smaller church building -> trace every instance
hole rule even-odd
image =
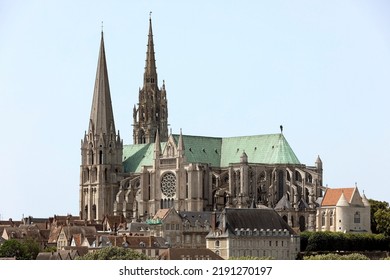
[[[316,220],[316,231],[350,232],[359,233],[371,233],[370,210],[370,205],[365,195],[360,195],[357,187],[347,188],[327,189],[323,198],[318,199],[320,205],[317,209]]]

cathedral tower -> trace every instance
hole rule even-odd
[[[166,95],[165,82],[159,90],[158,85],[158,79],[157,74],[153,38],[152,25],[151,18],[149,18],[149,30],[144,75],[143,87],[139,91],[139,97],[138,108],[134,105],[133,114],[133,140],[134,144],[154,143],[157,131],[159,131],[160,140],[163,142],[167,141],[168,137],[168,112]]]
[[[104,215],[113,213],[113,204],[119,188],[117,174],[123,172],[122,159],[123,144],[118,132],[116,133],[112,106],[110,92],[104,45],[103,32],[101,34],[101,40],[93,98],[88,130],[85,134],[81,144],[80,201],[80,217],[85,220],[92,221],[101,221]]]

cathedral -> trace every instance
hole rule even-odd
[[[265,206],[275,209],[290,226],[305,230],[315,230],[317,199],[321,198],[325,189],[322,185],[323,172],[321,159],[317,157],[313,166],[308,166],[300,162],[284,136],[282,125],[279,133],[274,134],[230,137],[208,137],[183,134],[181,130],[176,135],[168,131],[168,106],[167,93],[164,81],[159,88],[156,66],[152,27],[152,22],[149,17],[149,30],[143,84],[138,93],[138,102],[133,108],[133,144],[125,145],[115,127],[103,37],[102,33],[88,130],[81,141],[81,153],[79,201],[80,217],[87,221],[100,223],[105,215],[123,215],[128,221],[139,220],[144,221],[152,217],[159,209],[172,208],[178,211],[221,211],[226,208],[244,208]]]

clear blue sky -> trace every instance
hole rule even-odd
[[[352,187],[356,183],[368,198],[390,201],[390,185],[387,175],[390,169],[390,97],[390,1],[379,1],[184,1],[24,1],[0,0],[0,128],[0,214],[2,219],[12,218],[18,221],[24,214],[39,217],[78,213],[79,187],[80,142],[88,125],[98,54],[102,20],[104,24],[105,45],[116,126],[127,145],[132,143],[132,109],[137,100],[142,81],[147,39],[149,10],[152,14],[156,56],[160,86],[165,79],[168,97],[169,121],[174,134],[182,128],[184,134],[211,136],[236,136],[278,133],[280,124],[284,125],[284,134],[301,162],[313,166],[318,154],[322,158],[324,167],[324,183],[330,187]]]

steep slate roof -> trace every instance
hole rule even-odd
[[[187,211],[182,211],[178,214],[180,215],[182,219],[184,219],[188,220],[191,225],[191,226],[195,226],[196,222],[197,221],[201,223],[203,226],[205,222],[206,222],[210,223],[211,219],[212,212],[207,211],[203,212]]]
[[[38,253],[36,260],[62,260],[61,255],[57,252],[42,252]]]
[[[62,228],[67,237],[68,238],[75,235],[76,234],[81,234],[85,237],[91,237],[96,236],[96,228],[93,226],[65,226]]]
[[[203,248],[168,248],[165,252],[161,254],[159,258],[165,260],[181,260],[188,257],[192,260],[194,260],[197,258],[205,258],[211,260],[222,260],[224,259],[209,249]]]
[[[225,213],[225,220],[227,229],[233,234],[235,233],[235,229],[246,229],[248,228],[252,230],[256,229],[260,231],[262,228],[265,232],[267,229],[271,230],[286,230],[290,232],[290,234],[295,234],[294,230],[288,225],[276,211],[270,208],[262,208],[258,209],[248,208],[247,209],[243,208],[239,209],[235,208],[226,208],[223,213]]]
[[[127,224],[127,231],[131,233],[145,232],[145,231],[149,230],[150,225],[144,222],[132,222]]]
[[[222,138],[199,136],[182,135],[185,149],[185,156],[188,162],[193,163],[207,163],[214,167],[225,167],[232,163],[239,163],[243,151],[247,154],[249,163],[276,164],[301,164],[285,138],[283,134],[269,134],[267,135],[260,135]],[[123,161],[125,172],[139,172],[142,166],[151,166],[153,162],[154,143],[146,144],[124,145],[123,154]],[[178,143],[179,135],[173,135],[173,139]],[[163,142],[161,146],[162,151],[167,143]]]
[[[288,199],[286,194],[283,195],[283,196],[278,202],[275,206],[274,209],[277,210],[291,209],[292,207],[292,206],[289,200]]]
[[[353,195],[355,191],[355,188],[342,188],[332,189],[328,188],[325,193],[321,206],[336,206],[342,194],[344,194],[345,197],[348,203],[350,203]]]

